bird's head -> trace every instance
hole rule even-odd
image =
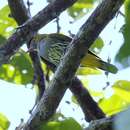
[[[67,48],[68,44],[72,39],[71,38],[66,36],[62,34],[53,33],[51,34],[38,34],[34,36],[30,43],[30,47],[28,51],[29,52],[35,51],[39,53],[38,54],[39,56],[47,61],[48,61],[56,66],[58,66],[59,63],[61,58],[64,54]]]
[[[35,35],[30,41],[30,46],[27,52],[32,52],[37,51],[38,52],[39,45],[41,41],[42,40],[47,37],[46,36],[45,34],[37,34],[39,35]],[[44,42],[43,41],[43,43],[44,43]]]

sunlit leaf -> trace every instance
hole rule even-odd
[[[120,96],[125,102],[129,102],[130,104],[130,81],[122,80],[117,81],[113,86],[112,86],[114,90],[116,95]]]
[[[5,64],[0,67],[0,78],[5,80],[11,82],[19,84],[25,84],[30,83],[33,78],[33,70],[31,62],[29,58],[28,54],[27,54],[23,51],[21,49],[21,51],[15,54],[10,61],[9,64]]]
[[[120,80],[118,81],[111,87],[115,88],[119,88],[128,92],[130,92],[130,81],[124,80]]]
[[[63,121],[62,121],[61,125],[61,129],[64,130],[73,130],[71,129],[76,130],[82,130],[82,128],[78,122],[72,118],[68,118],[70,119],[67,119]]]
[[[79,75],[95,75],[102,74],[100,70],[92,68],[86,67],[81,67],[77,70],[76,74]]]
[[[7,130],[10,124],[10,123],[6,116],[1,113],[0,114],[0,129],[3,130]]]
[[[103,97],[104,97],[104,92],[100,91],[89,90],[90,94],[94,97],[99,99]]]
[[[81,80],[83,85],[95,99],[101,99],[101,98],[105,96],[103,95],[105,95],[103,91],[101,90],[99,91],[98,89],[97,91],[92,89],[89,85],[89,79],[88,81],[85,77],[85,79],[81,78],[80,80]],[[98,87],[98,86],[97,85],[97,87]]]
[[[103,41],[99,36],[92,45],[91,44],[90,51],[91,51],[97,54],[99,54],[101,51],[104,45],[104,42]]]
[[[76,99],[75,96],[72,95],[71,97],[71,101],[76,104],[78,105],[79,104]]]
[[[104,98],[100,101],[99,102],[100,107],[102,108],[107,115],[111,115],[116,113],[127,108],[130,104],[130,81],[120,80],[116,82],[115,83],[112,87],[114,91],[114,93],[111,97],[106,99],[107,98]]]
[[[62,121],[52,121],[47,123],[42,126],[41,126],[40,130],[82,130],[82,128],[79,123],[72,118],[67,118],[69,119],[66,119]]]
[[[60,122],[52,121],[50,122],[49,122],[43,125],[40,129],[41,130],[60,130]]]
[[[88,89],[89,89],[89,80],[85,78],[86,79],[82,78],[80,79],[83,85]]]
[[[116,61],[117,61],[121,64],[122,64],[123,67],[127,67],[130,66],[130,51],[129,50],[130,46],[129,41],[130,43],[130,0],[126,0],[125,3],[125,17],[126,15],[125,20],[125,26],[123,28],[123,32],[124,42],[116,56]]]
[[[60,120],[58,119],[62,119],[62,120],[66,118],[61,112],[56,112],[51,119],[51,120],[58,121]]]
[[[0,35],[2,35],[2,36],[7,38],[7,37],[11,36],[10,35],[14,30],[14,29],[16,26],[17,25],[14,19],[10,17],[9,18],[10,10],[8,6],[4,6],[0,11]]]
[[[127,105],[130,105],[130,103],[123,102],[125,101],[119,96],[114,94],[115,95],[113,95],[109,98],[103,98],[103,99],[98,102],[100,103],[98,103],[102,110],[108,115],[112,115],[119,112],[129,106]]]
[[[5,130],[1,127],[0,125],[0,130]]]
[[[78,0],[73,6],[68,9],[68,12],[71,17],[75,19],[76,19],[80,18],[86,14],[89,10],[90,9],[93,7],[94,0]]]

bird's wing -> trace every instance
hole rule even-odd
[[[92,55],[99,59],[102,59],[94,53],[89,50],[88,49],[88,54]]]

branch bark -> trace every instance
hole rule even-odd
[[[89,18],[80,29],[78,33],[70,45],[70,47],[68,51],[63,58],[55,73],[54,77],[47,90],[44,94],[36,109],[24,128],[24,130],[37,130],[40,124],[42,124],[48,120],[54,113],[55,112],[58,105],[66,90],[73,78],[82,58],[86,54],[88,49],[94,41],[98,36],[99,34],[114,16],[119,9],[122,4],[123,4],[124,0],[103,0],[101,4],[100,4]]]
[[[15,20],[18,24],[19,25],[20,25],[27,21],[30,17],[30,16],[26,7],[23,1],[24,0],[8,0],[8,4],[10,8],[11,11],[11,15]]]
[[[109,118],[105,118],[97,120],[90,122],[89,126],[84,130],[113,130],[113,121],[114,121],[113,117],[107,117]]]
[[[89,93],[87,89],[85,89],[80,80],[76,77],[72,80],[71,86],[69,87],[71,91],[72,91],[78,102],[85,115],[85,119],[88,123],[89,122],[93,120],[100,119],[105,117],[105,113],[100,109],[98,105],[93,99]]]

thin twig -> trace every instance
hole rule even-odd
[[[39,95],[36,100],[36,102],[40,99],[43,94],[45,89],[45,85],[44,74],[42,70],[41,64],[37,52],[30,52],[30,56],[33,64],[34,70],[34,77],[33,81],[35,84],[36,80],[39,88]],[[24,4],[23,0],[15,1],[16,0],[12,1],[14,0],[8,0],[9,6],[11,10],[11,14],[13,14],[14,18],[18,24],[18,25],[23,24],[24,24],[25,21],[31,17],[28,12],[28,10]],[[30,37],[28,37],[27,40],[27,46],[29,49],[30,44],[29,46],[30,42]],[[18,30],[24,29],[24,27],[26,26],[21,26],[16,29]],[[19,16],[19,12],[21,12],[21,15],[23,16],[22,20]],[[31,3],[30,4],[29,0],[28,1],[28,8],[30,7]]]
[[[27,1],[28,10],[27,8],[29,14],[30,14],[31,17],[31,13],[30,8],[33,3],[28,0]]]

